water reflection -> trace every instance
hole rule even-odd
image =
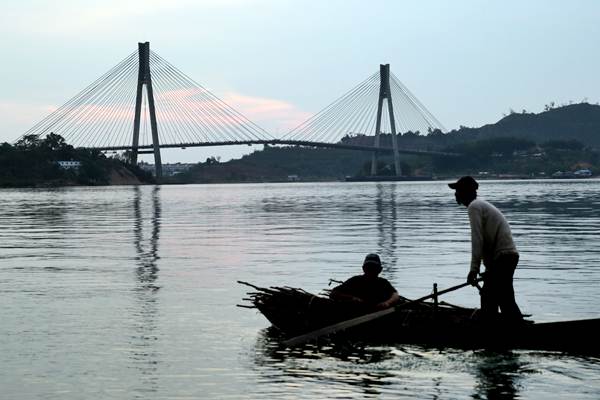
[[[397,247],[397,231],[396,227],[397,217],[396,190],[398,185],[391,185],[377,184],[376,189],[377,193],[376,198],[376,204],[377,226],[378,235],[377,242],[378,252],[381,256],[384,267],[383,272],[387,279],[394,280],[396,269],[398,264]]]
[[[459,392],[464,394],[472,388],[471,399],[519,399],[523,388],[522,382],[530,375],[537,373],[527,356],[514,351],[468,350],[411,345],[378,345],[356,342],[324,339],[318,342],[290,349],[281,344],[281,337],[273,327],[259,332],[254,351],[254,365],[265,381],[271,384],[277,382],[295,386],[315,385],[321,388],[333,384],[337,391],[344,391],[344,386],[355,396],[359,394],[365,397],[378,397],[391,393],[398,393],[399,383],[409,394],[421,393],[421,398],[448,398],[447,388],[450,381],[459,386]]]
[[[160,230],[160,217],[161,213],[160,194],[160,186],[155,186],[152,191],[152,204],[151,208],[152,212],[151,223],[151,234],[149,240],[149,246],[144,246],[144,219],[142,215],[142,195],[140,187],[136,186],[134,189],[134,202],[133,206],[134,212],[134,241],[137,257],[136,257],[138,266],[136,270],[139,281],[144,288],[154,290],[159,289],[154,284],[157,278],[158,268],[156,263],[159,258],[158,253],[158,242]]]
[[[159,355],[156,349],[156,342],[159,338],[157,331],[157,316],[158,312],[157,293],[160,287],[155,284],[158,277],[159,269],[157,265],[161,215],[160,192],[160,186],[155,186],[152,190],[150,207],[144,205],[142,188],[135,186],[133,202],[134,224],[133,234],[137,265],[136,272],[137,283],[135,290],[136,308],[133,309],[134,317],[134,334],[131,338],[131,345],[133,349],[130,356],[135,368],[140,372],[140,389],[136,391],[137,398],[145,398],[144,394],[150,392],[156,392],[158,388]],[[148,220],[144,213],[150,209],[151,214],[149,220],[150,236],[144,235]]]
[[[519,397],[520,382],[524,374],[531,372],[525,362],[521,361],[519,354],[511,351],[500,352],[486,351],[483,351],[474,353],[475,371],[475,392],[472,397],[476,399],[515,399]]]
[[[317,344],[307,344],[293,349],[289,349],[282,346],[276,332],[270,328],[260,332],[257,339],[255,350],[254,363],[260,373],[267,382],[291,382],[298,384],[297,380],[316,383],[320,385],[325,384],[322,390],[326,391],[332,383],[348,385],[353,388],[352,393],[361,393],[365,396],[378,396],[382,394],[384,388],[391,385],[395,375],[394,371],[376,367],[381,363],[394,359],[396,355],[391,347],[375,347],[353,342],[340,342],[330,343],[324,340]],[[336,392],[343,392],[343,388],[335,387]]]

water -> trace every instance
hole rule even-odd
[[[463,282],[469,269],[470,248],[466,210],[454,203],[452,192],[442,182],[406,183],[351,183],[166,186],[0,190],[0,392],[5,399],[61,399],[322,398],[564,398],[595,399],[600,397],[600,359],[546,352],[518,351],[500,353],[485,351],[439,350],[413,346],[310,346],[290,352],[281,351],[265,333],[268,322],[253,310],[238,308],[247,288],[235,283],[238,279],[261,285],[293,285],[316,293],[327,287],[329,278],[341,280],[358,273],[365,253],[379,252],[385,264],[383,273],[405,297],[418,297],[430,293],[433,281],[442,289]],[[483,182],[479,194],[495,203],[509,219],[522,257],[515,281],[518,304],[537,321],[598,317],[600,266],[600,180],[575,181]],[[477,291],[467,288],[449,294],[444,300],[468,306],[478,306]]]

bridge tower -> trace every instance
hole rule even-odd
[[[389,64],[380,64],[380,87],[378,103],[375,138],[374,141],[374,147],[379,148],[380,146],[381,123],[383,107],[383,101],[387,100],[388,111],[390,122],[395,170],[396,176],[401,176],[402,174],[400,163],[400,158],[398,150],[398,146],[393,107],[389,78],[390,76],[390,71]],[[371,175],[377,175],[377,152],[373,152],[371,166]]]
[[[162,166],[156,117],[150,66],[150,51],[149,42],[143,43],[138,43],[139,67],[138,76],[136,102],[135,109],[133,138],[131,156],[131,162],[133,165],[137,164],[137,158],[139,153],[146,153],[138,149],[139,142],[140,120],[142,101],[143,87],[146,86],[151,129],[153,145],[153,150],[147,153],[153,152],[155,164],[155,174],[157,179],[162,178]]]

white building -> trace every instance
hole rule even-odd
[[[574,172],[575,177],[584,178],[593,176],[591,170],[587,169],[582,169]]]
[[[56,162],[62,170],[63,169],[74,169],[76,170],[80,168],[81,166],[81,162],[79,161],[75,161],[69,160],[71,161],[58,161]]]

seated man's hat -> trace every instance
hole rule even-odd
[[[365,258],[364,263],[363,261],[363,266],[372,265],[376,266],[381,267],[381,263],[380,259],[378,255],[373,253],[369,253]]]

